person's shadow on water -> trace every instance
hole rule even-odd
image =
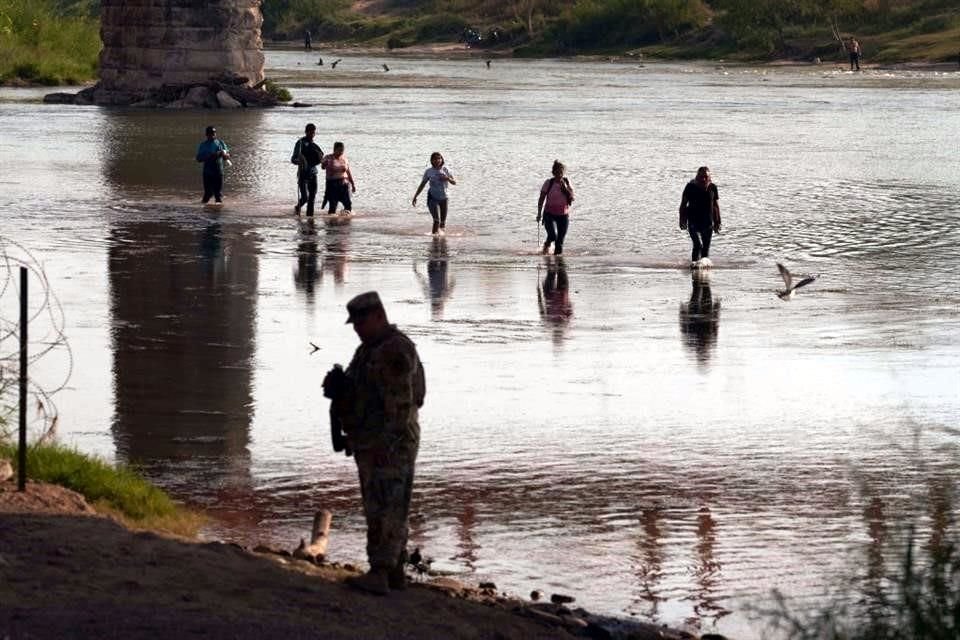
[[[304,293],[308,302],[313,302],[315,293],[315,285],[319,277],[318,262],[318,248],[315,224],[311,218],[300,223],[300,238],[297,248],[297,265],[294,274],[295,287]]]
[[[569,293],[569,279],[563,258],[546,259],[547,271],[542,283],[538,282],[538,303],[541,317],[551,330],[555,347],[560,347],[567,336],[570,320],[573,315],[573,306]]]
[[[455,284],[455,279],[449,275],[449,256],[446,237],[439,236],[432,239],[428,255],[426,278],[418,269],[416,261],[414,262],[413,269],[424,290],[425,296],[429,298],[431,305],[431,320],[441,320],[446,302],[452,294]]]
[[[679,321],[682,339],[686,347],[692,351],[699,366],[706,366],[717,343],[721,301],[712,295],[709,272],[699,271],[692,272],[692,289],[689,302],[680,304]]]

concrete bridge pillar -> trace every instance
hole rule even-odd
[[[264,59],[261,36],[262,17],[259,0],[101,0],[101,36],[104,46],[100,58],[100,88],[107,91],[140,92],[166,84],[184,84],[204,82],[211,77],[232,74],[248,78],[248,84],[254,84],[264,79]]]

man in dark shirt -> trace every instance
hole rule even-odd
[[[298,165],[297,177],[298,181],[298,201],[294,211],[299,216],[302,205],[307,204],[307,216],[311,218],[314,214],[315,199],[318,188],[317,174],[319,166],[323,157],[323,150],[313,141],[316,131],[316,127],[312,122],[305,126],[305,135],[297,141],[291,159],[291,163]]]
[[[680,229],[687,229],[693,243],[691,262],[696,263],[703,258],[708,258],[710,244],[713,232],[719,232],[721,226],[720,211],[718,203],[719,197],[717,187],[712,182],[709,167],[703,166],[698,169],[696,177],[687,184],[683,191],[679,214],[679,223]]]

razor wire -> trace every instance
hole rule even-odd
[[[10,416],[14,414],[18,404],[20,365],[19,350],[20,330],[18,313],[14,321],[3,315],[6,309],[19,309],[20,292],[18,272],[20,267],[25,267],[29,273],[28,340],[28,395],[37,409],[29,426],[41,433],[35,442],[50,442],[55,438],[59,415],[54,396],[66,387],[72,375],[74,367],[73,353],[65,333],[65,314],[59,299],[53,291],[44,268],[35,255],[23,245],[4,236],[0,236],[0,410],[2,417],[0,424],[0,437],[9,438],[12,434]],[[55,352],[63,353],[66,361],[63,371],[55,374],[59,379],[53,384],[42,382],[30,374],[36,363],[51,356]]]

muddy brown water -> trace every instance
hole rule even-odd
[[[520,594],[536,589],[574,593],[588,609],[751,637],[761,628],[745,607],[769,605],[774,587],[814,608],[841,576],[866,593],[881,587],[909,521],[930,537],[957,508],[943,498],[957,473],[956,439],[949,431],[960,415],[960,316],[957,280],[960,204],[957,169],[960,75],[921,71],[848,74],[834,68],[759,69],[714,65],[538,61],[389,59],[347,57],[333,70],[298,52],[270,52],[269,71],[314,108],[232,113],[138,111],[38,104],[36,90],[0,90],[0,233],[11,256],[27,250],[41,263],[61,303],[72,359],[58,348],[34,367],[37,383],[53,388],[71,371],[67,388],[57,394],[60,442],[139,467],[179,499],[207,508],[218,518],[204,535],[294,546],[322,506],[335,512],[332,556],[347,561],[363,559],[363,528],[353,463],[330,450],[319,383],[330,364],[348,361],[356,343],[342,306],[355,293],[378,288],[392,317],[418,344],[429,378],[412,521],[412,542],[434,558],[436,568]],[[299,223],[291,214],[296,189],[289,154],[306,121],[316,121],[323,150],[343,139],[356,177],[355,218]],[[720,192],[725,231],[715,238],[710,278],[696,280],[685,266],[690,241],[675,227],[680,191],[700,164],[710,165]],[[536,195],[555,157],[567,163],[577,196],[564,260],[537,256]],[[199,169],[192,156],[207,124],[214,124],[235,153],[222,212],[199,208]],[[441,150],[454,174],[447,237],[431,239],[424,203],[409,202],[433,150]],[[776,262],[821,278],[787,303],[778,300]],[[4,293],[3,318],[17,317],[10,287]]]

